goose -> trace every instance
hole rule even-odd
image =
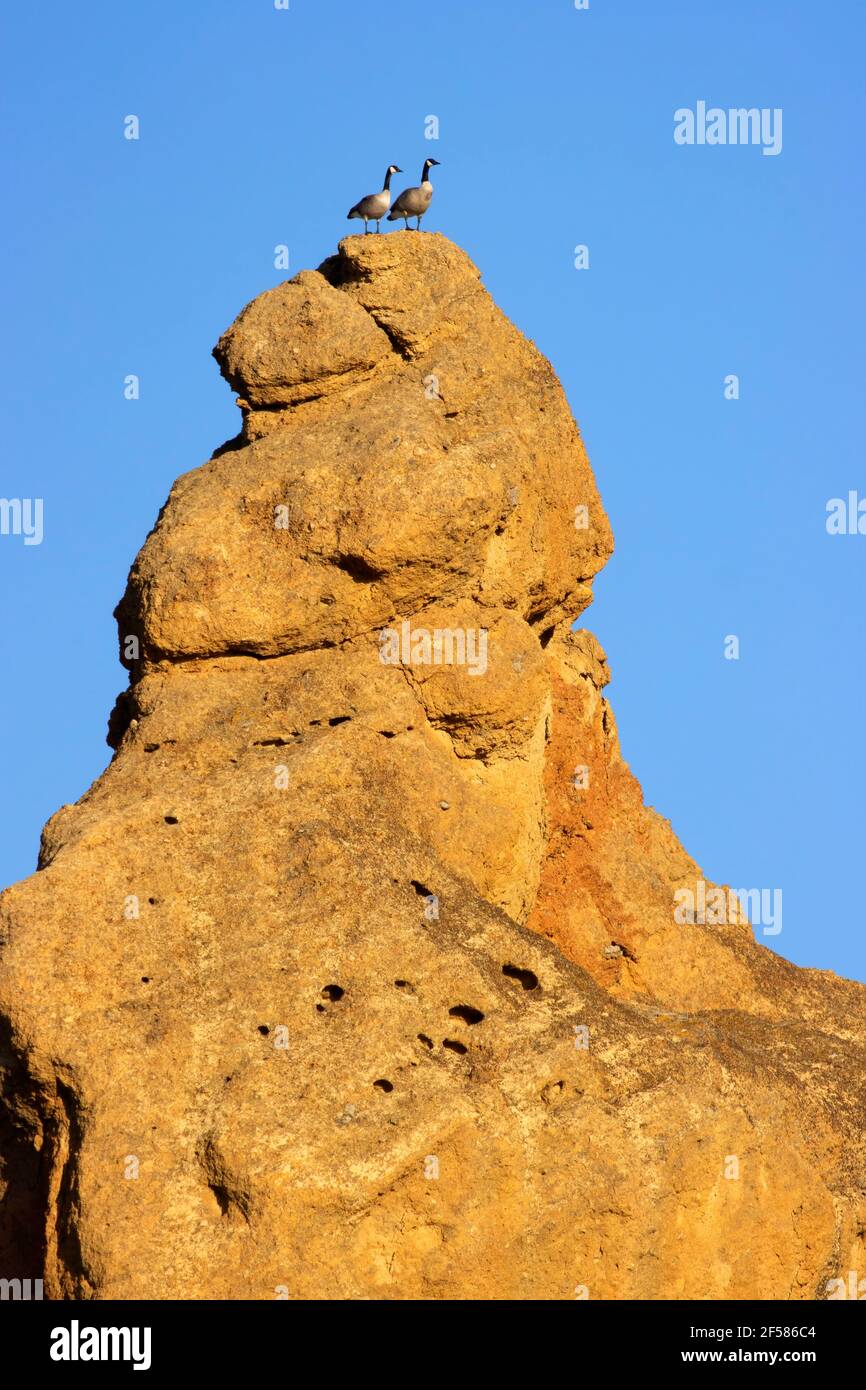
[[[365,224],[365,235],[368,231],[368,220],[375,220],[377,224],[377,232],[380,232],[380,220],[388,210],[391,201],[390,186],[390,181],[393,174],[404,172],[397,166],[391,163],[386,172],[382,192],[365,196],[351,208],[347,215],[348,219],[363,219]]]
[[[407,188],[398,196],[388,217],[389,222],[403,217],[406,230],[409,230],[408,220],[410,216],[416,216],[417,220],[416,230],[420,230],[421,220],[428,210],[434,190],[428,176],[430,168],[441,163],[435,159],[429,158],[424,162],[420,186]]]

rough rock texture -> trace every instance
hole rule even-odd
[[[613,544],[580,438],[552,368],[491,303],[470,260],[440,235],[403,233],[345,239],[336,256],[249,304],[214,351],[244,413],[242,434],[177,484],[135,563],[117,617],[130,683],[111,716],[114,762],[77,805],[63,807],[45,827],[38,872],[0,898],[2,1060],[0,1276],[45,1277],[50,1296],[121,1298],[596,1298],[825,1297],[828,1280],[866,1269],[862,1088],[866,991],[827,974],[798,970],[755,942],[747,921],[677,923],[673,895],[702,874],[643,796],[619,753],[602,650],[590,633],[570,631]],[[452,661],[433,662],[424,634],[449,633]]]

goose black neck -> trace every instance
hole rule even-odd
[[[421,182],[428,181],[429,179],[430,168],[431,166],[429,162],[430,161],[426,161],[422,169]]]
[[[383,188],[387,190],[390,189],[390,183],[392,174],[390,167],[386,172]]]

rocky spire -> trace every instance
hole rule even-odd
[[[441,235],[346,238],[335,257],[252,301],[214,349],[242,410],[241,434],[178,482],[134,564],[117,616],[130,684],[111,717],[112,765],[75,807],[63,807],[44,829],[39,872],[0,898],[0,1016],[9,1040],[0,1143],[4,1166],[0,1274],[44,1272],[51,1296],[241,1298],[531,1298],[722,1298],[820,1297],[825,1280],[866,1265],[857,1164],[864,1125],[849,1082],[862,1057],[864,990],[828,975],[798,970],[757,945],[732,896],[713,888],[642,794],[619,753],[604,654],[589,632],[571,632],[613,542],[578,431],[551,366],[491,302],[470,259]]]

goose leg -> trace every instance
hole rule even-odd
[[[365,225],[365,235],[368,234],[368,219],[366,218],[364,219]]]

